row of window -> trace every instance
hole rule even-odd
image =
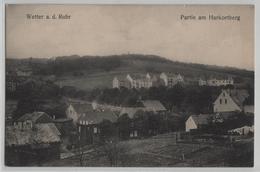
[[[227,99],[224,99],[224,103],[227,104]],[[220,104],[222,104],[222,99],[220,99]]]

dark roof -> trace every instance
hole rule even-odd
[[[80,121],[86,121],[90,124],[96,124],[100,123],[104,120],[108,120],[112,122],[116,122],[118,117],[116,115],[114,112],[106,110],[107,111],[97,111],[87,112],[81,115],[78,120],[78,123],[80,123]]]
[[[160,101],[156,100],[145,100],[143,101],[142,102],[143,106],[145,107],[145,111],[152,111],[156,112],[161,111],[166,111],[166,108],[162,105]]]
[[[127,114],[129,118],[131,118],[132,119],[136,113],[136,112],[140,110],[144,110],[144,108],[143,107],[137,108],[139,107],[126,107],[122,108],[122,109],[120,113],[120,116],[124,115],[122,114]]]
[[[231,97],[238,106],[242,106],[244,101],[245,101],[245,100],[249,95],[247,90],[241,89],[237,90],[239,89],[235,89],[231,90],[227,90],[227,91]]]
[[[209,120],[212,115],[208,114],[201,114],[199,115],[191,115],[192,118],[196,125],[207,125],[209,122]]]
[[[44,112],[34,112],[32,113],[27,113],[19,118],[17,121],[21,121],[22,122],[28,120],[30,120],[34,122],[37,122],[38,119],[43,116],[48,116],[46,117],[50,118],[48,114]]]
[[[38,144],[51,143],[60,142],[60,136],[59,138],[60,133],[56,127],[53,123],[46,123],[42,124],[36,124],[33,129],[27,129],[23,130],[16,128],[14,127],[16,126],[6,126],[6,130],[5,143],[6,146],[11,146],[13,145],[18,146],[27,145]]]
[[[225,120],[226,120],[231,117],[237,115],[237,113],[233,112],[218,112],[220,113],[216,113],[215,116],[215,117],[218,116]]]
[[[146,75],[148,74],[129,74],[131,78],[133,78],[135,80],[141,80],[139,79],[143,80],[146,80],[147,79]]]

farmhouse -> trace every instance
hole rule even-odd
[[[6,126],[6,137],[5,141],[6,153],[6,164],[23,165],[27,164],[29,162],[42,161],[48,159],[54,159],[59,158],[60,153],[59,149],[61,140],[60,139],[61,134],[47,114],[43,112],[35,112],[31,113],[27,113],[15,121],[13,126]]]
[[[32,125],[23,126],[23,128],[18,128],[15,126],[7,126],[5,136],[5,147],[6,151],[5,156],[6,165],[26,165],[27,163],[31,163],[37,161],[41,161],[59,158],[60,154],[59,147],[60,149],[60,134],[58,130],[53,123],[39,123],[32,126]]]
[[[164,107],[160,101],[156,100],[144,100],[140,102],[142,103],[144,107],[144,111],[151,111],[155,113],[157,113],[166,112],[166,108]]]
[[[99,140],[100,129],[99,124],[104,120],[108,120],[113,123],[117,121],[117,117],[114,112],[110,111],[101,111],[103,112],[97,111],[93,111],[91,112],[87,112],[82,114],[79,118],[77,122],[78,131],[79,135],[79,141],[83,144],[92,144],[98,142]]]
[[[190,132],[191,130],[195,130],[200,128],[209,124],[211,117],[211,115],[207,114],[201,114],[199,115],[192,115],[186,120],[185,124],[186,132]]]
[[[24,129],[24,127],[29,127],[29,128],[33,127],[34,124],[45,123],[52,123],[52,120],[47,113],[43,112],[35,112],[31,113],[27,113],[19,118],[14,122],[14,126],[17,128],[22,129]]]
[[[65,112],[66,113],[66,117],[72,119],[74,124],[76,124],[79,118],[82,114],[93,110],[93,109],[91,104],[83,103],[70,103],[67,108]]]
[[[163,81],[165,86],[168,87],[172,87],[178,83],[183,83],[184,81],[183,75],[182,77],[180,74],[168,73],[163,73],[165,72],[161,73],[160,77]]]
[[[218,97],[213,104],[214,108],[214,112],[227,112],[240,111],[240,113],[243,109],[243,103],[245,100],[249,95],[247,91],[245,90],[237,90],[233,89],[235,90],[222,90],[222,91]]]

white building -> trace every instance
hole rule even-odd
[[[153,86],[153,81],[149,73],[145,74],[147,75],[140,75],[142,74],[136,75],[132,75],[128,74],[127,77],[126,77],[129,82],[130,82],[131,88],[149,88]]]
[[[114,78],[112,82],[112,87],[115,88],[122,88],[120,87],[130,88],[131,86],[129,80],[125,77],[121,77],[118,76],[114,77]]]
[[[219,79],[213,78],[206,80],[204,80],[200,78],[198,81],[199,86],[205,86],[203,85],[212,86],[221,86],[234,85],[234,81],[232,77],[230,77],[226,79]]]
[[[240,111],[240,113],[243,109],[243,103],[245,99],[249,96],[248,92],[245,90],[222,90],[222,91],[218,97],[213,104],[214,107],[213,111],[216,112],[229,112]]]
[[[165,72],[161,73],[160,77],[163,81],[165,86],[168,87],[172,87],[178,83],[180,83],[184,82],[184,80],[183,76],[179,75],[181,74],[167,73],[163,73]]]

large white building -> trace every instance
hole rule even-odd
[[[206,86],[204,85],[211,86],[221,86],[234,85],[234,81],[233,78],[230,77],[226,79],[219,79],[213,78],[206,80],[204,80],[200,78],[198,82],[199,86]]]
[[[172,87],[178,83],[180,83],[184,82],[184,80],[183,76],[179,75],[181,74],[167,73],[163,73],[165,72],[161,73],[160,77],[163,81],[165,86],[168,87]]]

